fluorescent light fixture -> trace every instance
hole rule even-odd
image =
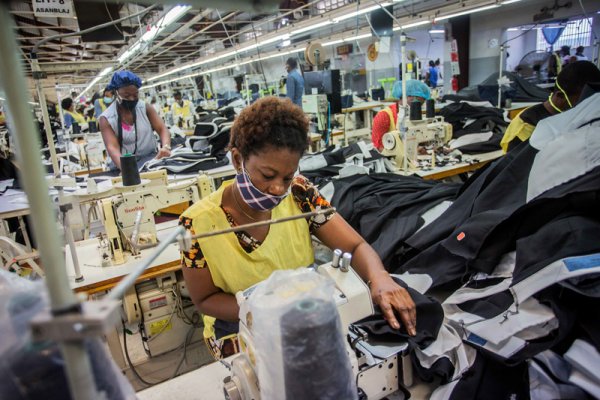
[[[455,13],[437,17],[436,16],[435,21],[439,21],[452,18],[454,17],[466,15],[479,12],[488,10],[500,7],[500,5],[496,4],[486,6],[477,8],[463,11]]]
[[[507,31],[518,31],[521,29],[517,28],[511,27],[513,28],[508,28]]]
[[[349,19],[354,17],[374,11],[382,7],[385,7],[390,5],[392,3],[388,2],[384,2],[380,4],[382,5],[376,5],[372,6],[356,11],[337,17],[336,17],[331,20],[335,23]]]
[[[442,29],[432,29],[428,31],[431,34],[438,34],[446,32]]]
[[[339,40],[335,40],[328,42],[323,43],[323,46],[328,46],[342,43],[346,40],[342,39],[337,39]]]
[[[407,24],[400,27],[395,27],[394,26],[393,31],[398,31],[403,29],[407,29],[419,26],[426,25],[432,23],[428,20],[423,20],[425,21],[420,21]]]
[[[290,45],[291,45],[291,41],[292,40],[288,39],[283,41],[282,40],[281,47],[286,47]]]
[[[111,72],[112,72],[113,68],[114,67],[106,67],[105,69],[101,71],[99,75],[100,77],[104,77],[105,76]]]
[[[512,4],[513,3],[519,2],[522,0],[506,0],[499,3],[502,5]]]
[[[5,98],[0,97],[1,102],[2,101],[5,101]]]
[[[251,63],[253,62],[260,61],[283,56],[304,51],[306,49],[304,47],[295,49],[285,52],[278,52],[273,54],[260,57],[253,59],[248,60],[241,62],[227,65],[203,71],[199,71],[182,76],[159,82],[149,85],[144,85],[141,90],[143,90],[166,84],[185,79],[201,75],[205,75],[211,73],[233,68]]]
[[[291,36],[296,35],[326,26],[331,24],[332,23],[330,20],[326,20],[316,24],[307,26],[306,27],[300,28],[291,32]]]
[[[143,34],[140,39],[122,54],[118,58],[119,63],[121,64],[128,60],[132,56],[140,50],[142,45],[151,41],[161,32],[171,24],[176,21],[189,10],[192,6],[184,5],[178,5],[173,7],[162,17],[154,24],[150,28],[150,29]]]

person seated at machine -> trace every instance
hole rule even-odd
[[[124,70],[115,72],[112,77],[108,89],[115,91],[117,100],[102,113],[98,121],[105,146],[110,157],[109,166],[110,170],[121,169],[120,156],[128,153],[136,156],[138,166],[153,158],[159,159],[171,155],[171,135],[164,123],[152,107],[139,99],[139,89],[142,85],[141,79],[132,72]],[[158,151],[154,132],[158,133],[162,145]]]
[[[192,103],[188,100],[184,100],[180,92],[176,92],[173,97],[175,101],[171,106],[171,110],[173,118],[174,123],[180,127],[182,127],[188,121],[193,121],[193,109]]]
[[[204,316],[204,338],[213,356],[218,359],[235,353],[239,350],[237,340],[239,307],[234,295],[266,279],[276,269],[293,269],[311,265],[314,261],[311,233],[329,247],[351,253],[354,269],[368,283],[374,303],[380,307],[389,325],[395,329],[400,329],[399,319],[410,336],[416,334],[416,307],[407,291],[396,283],[386,271],[379,257],[367,242],[338,214],[333,213],[284,223],[253,228],[233,234],[225,234],[193,241],[190,252],[182,252],[183,275],[194,304]],[[235,226],[290,216],[331,207],[307,179],[296,174],[301,156],[308,147],[308,122],[302,110],[287,99],[266,96],[243,110],[231,129],[230,147],[233,164],[237,172],[235,179],[224,183],[217,191],[188,208],[180,218],[180,223],[193,234],[225,229]]]
[[[557,77],[554,90],[545,102],[529,107],[524,110],[513,119],[507,128],[501,142],[501,147],[504,153],[506,153],[529,139],[538,123],[542,120],[553,115],[563,112],[575,106],[586,83],[595,82],[600,82],[600,71],[592,62],[586,61],[575,61],[564,66]]]
[[[94,105],[95,114],[94,115],[97,120],[100,116],[112,103],[114,99],[114,95],[113,91],[106,87],[103,92],[103,97],[95,100]]]
[[[380,152],[383,148],[382,138],[385,133],[396,130],[398,111],[398,106],[402,104],[402,81],[396,81],[393,86],[392,91],[392,97],[397,100],[395,104],[385,108],[377,113],[373,121],[372,136],[371,136],[373,144]],[[409,104],[416,100],[423,103],[430,98],[430,89],[426,84],[418,80],[410,79],[406,81],[407,100]]]
[[[61,106],[63,110],[64,116],[64,122],[65,128],[70,129],[74,122],[81,126],[86,123],[84,115],[79,113],[75,110],[75,104],[72,98],[66,98],[61,101]]]

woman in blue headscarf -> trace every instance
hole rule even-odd
[[[161,158],[170,156],[171,135],[164,123],[152,106],[140,100],[138,92],[142,85],[141,78],[129,71],[117,71],[113,75],[107,89],[114,90],[117,99],[102,113],[99,119],[99,125],[106,148],[111,160],[109,164],[109,169],[120,169],[120,156],[128,153],[136,156],[139,165],[153,158]],[[160,148],[157,141],[153,132],[157,132],[160,139]]]

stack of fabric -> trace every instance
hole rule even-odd
[[[595,94],[569,111],[540,122],[529,143],[524,143],[469,182],[445,213],[406,241],[411,251],[404,254],[407,259],[394,267],[393,271],[429,275],[433,288],[458,289],[442,303],[446,319],[436,341],[424,349],[416,349],[414,354],[419,373],[425,378],[439,377],[444,384],[433,393],[432,399],[493,398],[565,398],[582,399],[600,396],[600,375],[597,370],[600,346],[600,210],[598,206],[600,198],[600,94]]]

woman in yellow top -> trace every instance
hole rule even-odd
[[[71,127],[74,122],[80,125],[80,126],[86,123],[84,115],[79,113],[75,111],[75,106],[74,102],[72,98],[66,98],[61,101],[61,106],[63,110],[64,118],[64,124],[67,129]]]
[[[236,234],[227,234],[199,240],[193,243],[191,250],[182,254],[183,274],[193,301],[205,318],[204,337],[215,358],[221,358],[237,352],[238,306],[234,294],[267,278],[274,270],[299,268],[310,265],[314,260],[311,239],[312,233],[330,248],[338,248],[353,255],[353,267],[369,285],[374,302],[378,304],[391,327],[399,330],[400,324],[394,313],[396,311],[409,334],[415,335],[416,319],[415,306],[408,292],[392,280],[375,251],[347,223],[339,214],[332,214],[328,218],[320,217],[255,228]],[[259,221],[295,215],[330,205],[304,177],[295,175],[302,155],[308,145],[308,122],[302,110],[287,99],[265,97],[243,110],[232,127],[230,145],[233,163],[237,173],[235,180],[223,184],[220,189],[193,205],[182,214],[180,223],[194,233],[206,232]]]
[[[556,90],[553,91],[545,102],[529,107],[516,116],[511,122],[507,128],[501,142],[501,146],[504,153],[506,153],[521,143],[529,140],[537,124],[543,119],[562,112],[574,107],[577,103],[584,87],[589,82],[600,82],[600,70],[592,63],[588,61],[577,61],[568,64],[563,67],[556,79]]]

